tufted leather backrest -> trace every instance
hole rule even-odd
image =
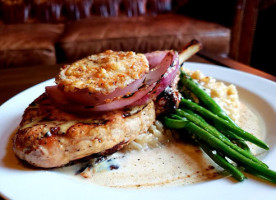
[[[144,15],[155,15],[172,11],[176,7],[187,2],[189,0],[0,0],[0,18],[6,23],[28,23],[39,22],[54,23],[66,21],[76,20],[93,16],[109,17],[122,16],[126,16],[130,17]]]

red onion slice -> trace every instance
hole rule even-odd
[[[167,71],[169,67],[173,61],[174,57],[174,52],[170,51],[166,51],[165,54],[158,53],[157,55],[154,51],[152,54],[156,56],[154,57],[159,57],[155,59],[159,61],[161,57],[162,59],[155,67],[150,69],[150,71],[146,77],[145,82],[146,84],[150,85],[155,82],[159,80]],[[151,61],[149,61],[150,66],[151,65]],[[152,58],[151,60],[153,60]]]
[[[144,96],[148,93],[155,87],[156,83],[153,84],[149,86],[145,86],[139,89],[139,91],[128,97],[123,97],[119,99],[113,100],[112,102],[95,106],[86,106],[74,103],[67,100],[66,97],[61,90],[60,90],[55,86],[50,86],[46,87],[46,91],[47,93],[51,98],[54,102],[56,104],[64,110],[66,110],[72,112],[83,113],[96,112],[109,111],[119,109],[127,106],[131,104]]]
[[[53,86],[48,86],[45,88],[46,92],[53,101],[59,105],[62,104],[69,104],[70,101],[69,100],[64,94],[62,90],[59,89],[57,85]]]
[[[107,111],[119,109],[127,106],[138,100],[144,96],[148,93],[155,87],[156,83],[153,84],[149,86],[146,86],[140,89],[131,96],[127,97],[123,97],[119,99],[117,99],[109,103],[96,106],[92,108],[89,108],[89,111],[99,112],[102,111]]]
[[[146,57],[149,63],[150,70],[151,69],[152,69],[156,67],[164,58],[166,55],[168,51],[156,51],[152,52],[144,54]]]
[[[127,86],[123,88],[118,88],[116,89],[112,92],[106,95],[100,92],[98,93],[89,93],[88,89],[79,90],[75,92],[66,92],[62,91],[67,98],[77,103],[87,106],[94,106],[104,104],[109,100],[113,100],[115,97],[119,97],[136,92],[140,86],[142,86],[143,83],[145,79],[146,75],[145,75],[140,79],[138,79],[134,81]]]
[[[171,84],[177,74],[177,73],[179,69],[179,61],[177,53],[176,52],[173,56],[173,59],[172,66],[168,68],[167,72],[164,75],[158,82],[154,88],[147,94],[142,98],[131,104],[130,106],[134,106],[143,105],[148,103],[152,100],[156,98],[167,86]]]
[[[145,80],[145,83],[149,85],[151,85],[146,88],[141,88],[130,97],[128,99],[124,99],[122,98],[111,102],[106,104],[96,106],[89,110],[94,111],[107,111],[121,108],[127,106],[133,106],[144,105],[148,103],[153,99],[159,95],[167,86],[171,84],[172,81],[175,77],[179,68],[179,64],[178,55],[176,52],[171,51],[167,51],[161,62],[152,70],[150,71]],[[148,79],[148,76],[156,78],[156,77],[160,78],[151,84],[148,84],[154,79]],[[132,100],[137,99],[134,101]]]

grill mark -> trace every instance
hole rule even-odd
[[[127,95],[125,95],[121,98],[128,98],[134,95],[135,93],[136,92],[129,94]]]
[[[143,110],[148,104],[145,105],[139,109],[136,110],[136,112],[131,113],[131,110],[127,111],[129,110],[124,111],[124,113],[122,115],[123,118],[126,118],[134,115],[137,114]]]
[[[129,112],[125,113],[121,116],[125,118],[130,116],[133,115]]]
[[[146,84],[142,84],[139,88],[138,86],[138,90],[139,90],[147,86]],[[145,82],[145,81],[144,80],[144,82]]]
[[[49,113],[48,115],[44,117],[40,120],[38,121],[41,122],[49,122],[53,121],[53,119],[51,115]]]
[[[138,109],[136,112],[132,113],[131,112],[131,111],[123,113],[122,116],[124,118],[126,118],[134,115],[140,113],[138,112],[142,112],[141,111],[144,107],[142,109]]]
[[[85,109],[90,109],[96,107],[94,106],[84,106]]]
[[[118,151],[123,148],[123,147],[129,143],[129,141],[123,141],[119,143],[111,148],[99,153],[98,154],[98,155],[103,156],[109,155],[114,153]]]
[[[92,122],[94,121],[90,122],[80,122],[81,124],[88,125],[100,125],[98,126],[103,125],[105,125],[112,120],[96,120],[101,122]]]

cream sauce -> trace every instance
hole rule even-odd
[[[184,142],[173,142],[160,147],[139,151],[131,151],[126,153],[120,152],[113,154],[110,158],[119,168],[115,170],[101,170],[104,169],[96,165],[93,170],[85,170],[82,174],[83,176],[73,174],[81,167],[79,165],[75,165],[58,169],[54,171],[65,173],[80,178],[86,177],[86,180],[94,184],[112,187],[144,187],[180,185],[184,185],[191,184],[214,179],[222,177],[220,168],[207,157],[197,146]],[[264,124],[254,109],[249,108],[243,104],[241,106],[241,115],[238,124],[244,129],[261,139],[265,139],[265,131]],[[263,151],[250,143],[250,146],[254,154],[260,155]]]

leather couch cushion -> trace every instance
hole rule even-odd
[[[148,16],[128,18],[127,17],[107,18],[95,18],[87,19],[76,22],[72,22],[67,24],[64,34],[59,42],[57,46],[59,49],[61,60],[72,61],[89,55],[93,53],[101,52],[107,49],[118,50],[132,50],[138,52],[147,52],[156,50],[171,49],[180,50],[184,44],[193,39],[197,39],[203,43],[203,49],[212,53],[227,54],[229,50],[230,34],[230,30],[220,25],[179,15],[167,14],[169,15]]]
[[[32,65],[44,64],[47,65],[56,64],[55,46],[55,42],[64,30],[64,24],[15,24],[13,25],[0,25],[0,68],[13,66]]]

